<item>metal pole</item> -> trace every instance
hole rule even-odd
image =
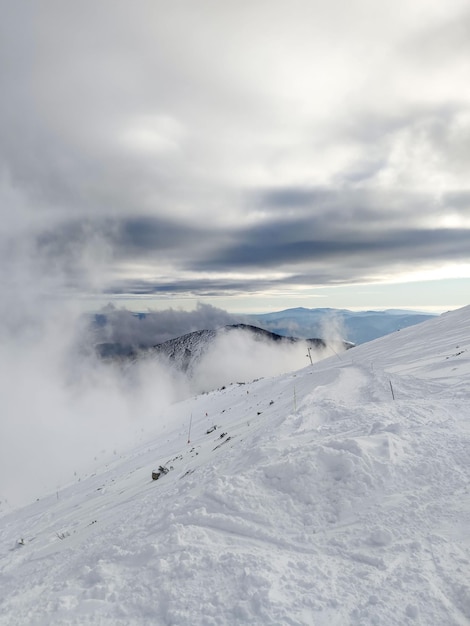
[[[187,443],[190,444],[191,427],[192,423],[192,413],[191,413],[189,426],[188,435],[188,439]]]

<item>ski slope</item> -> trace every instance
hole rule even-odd
[[[321,626],[418,624],[428,626],[469,626],[470,610],[470,306],[334,356],[290,375],[225,388],[169,406],[166,423],[137,447],[91,475],[79,477],[73,485],[0,518],[0,625],[99,625],[260,625]],[[155,481],[150,476],[160,465],[170,470]]]

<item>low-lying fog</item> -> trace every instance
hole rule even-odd
[[[151,345],[197,329],[214,328],[239,321],[224,311],[208,305],[198,305],[193,312],[173,310],[154,312],[141,319],[128,311],[107,306],[101,313],[107,316],[106,330],[100,329],[99,336],[90,324],[96,317],[76,313],[69,308],[53,306],[42,316],[40,307],[19,314],[16,323],[4,325],[1,336],[2,349],[0,354],[2,414],[0,429],[0,508],[2,512],[51,492],[78,478],[96,462],[101,464],[141,438],[145,432],[162,430],[165,422],[165,407],[185,397],[226,385],[284,373],[307,366],[309,361],[305,344],[277,345],[254,339],[239,330],[223,334],[212,344],[189,376],[155,356],[125,362],[99,359],[92,344],[103,339],[135,345]],[[328,351],[311,351],[313,360],[332,355]]]

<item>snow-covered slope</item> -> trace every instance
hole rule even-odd
[[[289,375],[230,387],[186,400],[169,408],[166,423],[153,436],[108,466],[63,490],[0,518],[0,625],[88,625],[316,625],[320,626],[420,624],[424,626],[461,626],[470,624],[470,306],[425,323],[363,345]],[[154,481],[151,476],[161,465],[169,470]]]

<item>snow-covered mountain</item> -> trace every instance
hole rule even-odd
[[[332,351],[342,351],[351,348],[353,344],[337,340],[331,340],[327,342],[318,338],[310,338],[303,340],[296,338],[283,336],[251,325],[241,324],[232,324],[213,330],[204,330],[192,332],[157,345],[152,348],[154,353],[163,355],[183,371],[189,371],[194,370],[198,363],[216,341],[228,335],[238,335],[234,348],[245,340],[264,343],[266,345],[290,346],[295,345],[302,346],[304,353],[309,349],[324,354],[327,347]]]
[[[353,343],[336,340],[331,340],[327,342],[319,338],[313,338],[301,339],[277,334],[255,326],[240,323],[227,325],[213,329],[204,329],[190,332],[154,345],[151,348],[125,344],[118,342],[104,342],[94,345],[98,355],[104,358],[136,358],[144,354],[161,354],[168,358],[183,371],[190,369],[208,350],[217,339],[229,333],[237,332],[254,341],[283,345],[302,344],[307,348],[324,350],[329,345],[341,350],[352,348]]]
[[[236,381],[245,383],[257,378],[276,375],[296,370],[303,367],[309,359],[312,363],[333,354],[338,354],[352,347],[350,343],[337,339],[323,340],[318,338],[302,339],[282,336],[247,324],[231,324],[219,328],[194,331],[147,348],[125,345],[118,343],[102,343],[95,346],[96,353],[109,364],[120,363],[126,366],[142,365],[142,361],[151,362],[158,362],[176,375],[183,374],[188,387],[194,392],[210,391],[215,388],[229,384]]]
[[[388,626],[419,624],[426,626],[462,626],[470,624],[470,306],[333,356],[291,374],[199,395],[167,407],[165,420],[143,435],[140,445],[115,456],[105,467],[77,477],[75,484],[0,517],[0,625],[40,626],[93,624],[105,626],[192,625]]]
[[[311,309],[300,307],[276,312],[248,316],[252,323],[259,325],[273,332],[283,335],[292,335],[298,337],[320,336],[327,341],[332,334],[336,337],[339,333],[346,340],[358,345],[433,318],[435,316],[419,312],[391,309],[383,311],[351,311],[344,309],[318,308]]]

